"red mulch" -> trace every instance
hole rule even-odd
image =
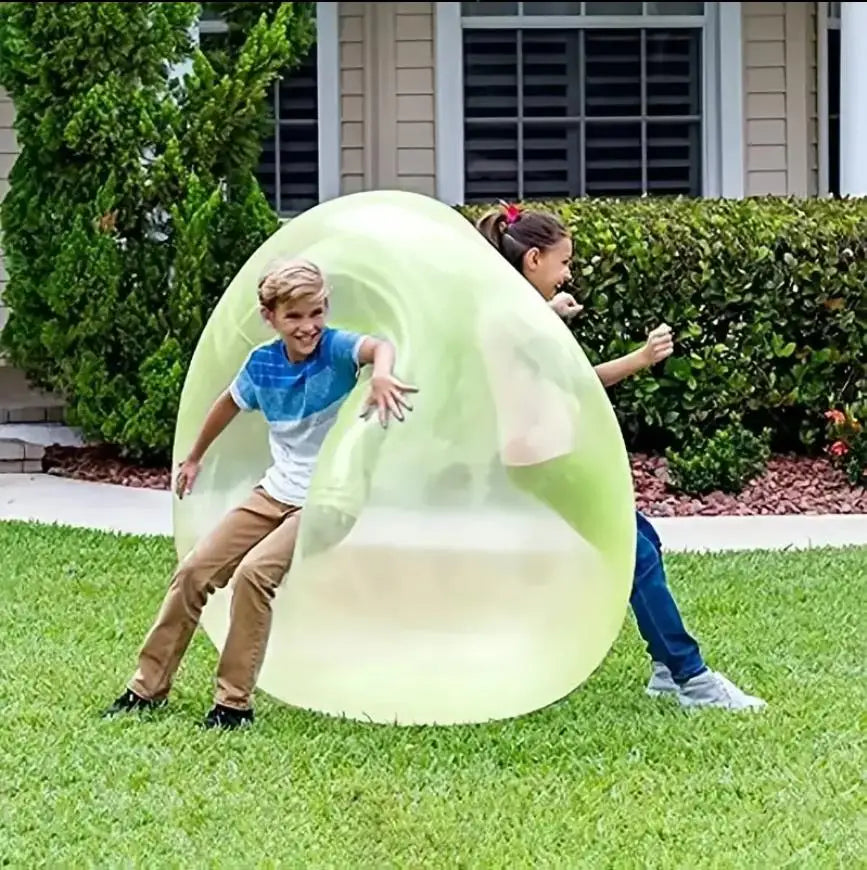
[[[637,454],[632,457],[637,506],[650,517],[744,515],[822,514],[867,514],[867,489],[849,485],[844,475],[824,459],[789,456],[775,456],[770,460],[766,473],[754,481],[739,495],[713,493],[697,498],[671,493],[666,485],[666,461],[662,458]],[[170,489],[170,470],[166,468],[147,468],[128,463],[108,448],[95,447],[79,448],[52,447],[45,452],[44,469],[50,473],[72,478],[162,490]]]
[[[116,451],[109,447],[98,446],[80,448],[54,446],[46,448],[43,460],[43,470],[54,475],[82,480],[115,484],[138,488],[168,490],[171,486],[171,470],[164,467],[154,467],[150,468],[137,465],[119,457]]]
[[[658,517],[689,516],[825,514],[867,514],[867,490],[863,487],[852,487],[842,472],[834,468],[827,459],[790,456],[775,456],[769,461],[766,472],[751,483],[738,496],[716,492],[697,498],[673,493],[666,487],[666,461],[662,458],[637,455],[632,457],[637,506],[649,516]]]

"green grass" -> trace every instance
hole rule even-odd
[[[98,713],[122,688],[174,564],[169,541],[0,522],[0,862],[3,866],[304,867],[822,868],[864,866],[865,697],[867,550],[669,558],[672,586],[712,665],[766,697],[771,707],[760,715],[681,711],[675,704],[644,697],[647,661],[630,616],[610,656],[587,684],[556,706],[516,721],[447,729],[400,729],[333,720],[257,698],[258,721],[249,733],[217,734],[196,729],[210,701],[215,652],[202,634],[194,639],[168,710],[145,719],[99,720]]]

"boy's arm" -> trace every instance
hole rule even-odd
[[[392,374],[396,356],[395,347],[388,341],[365,336],[360,345],[358,355],[358,362],[360,366],[372,364],[373,368],[372,379],[389,378]]]
[[[207,414],[197,437],[187,456],[187,460],[200,462],[208,449],[213,442],[239,413],[240,409],[231,396],[229,390],[225,390],[216,400]]]
[[[240,409],[227,389],[215,401],[207,414],[197,437],[185,459],[181,462],[176,482],[176,492],[179,498],[190,493],[198,473],[204,455],[213,442],[237,415]]]
[[[361,342],[358,353],[358,362],[360,366],[372,364],[373,368],[370,386],[370,393],[363,416],[367,417],[376,407],[382,427],[386,427],[389,412],[400,421],[404,420],[403,409],[412,410],[405,398],[404,394],[418,392],[417,388],[403,383],[392,374],[396,356],[395,347],[388,341],[367,336]]]

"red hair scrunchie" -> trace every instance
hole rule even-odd
[[[516,204],[503,202],[501,200],[501,204],[506,222],[510,226],[516,222],[520,217],[522,213],[520,206]]]

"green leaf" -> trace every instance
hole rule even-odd
[[[677,380],[684,381],[691,377],[692,373],[692,367],[689,361],[681,357],[670,357],[666,363],[665,369],[666,373]]]

